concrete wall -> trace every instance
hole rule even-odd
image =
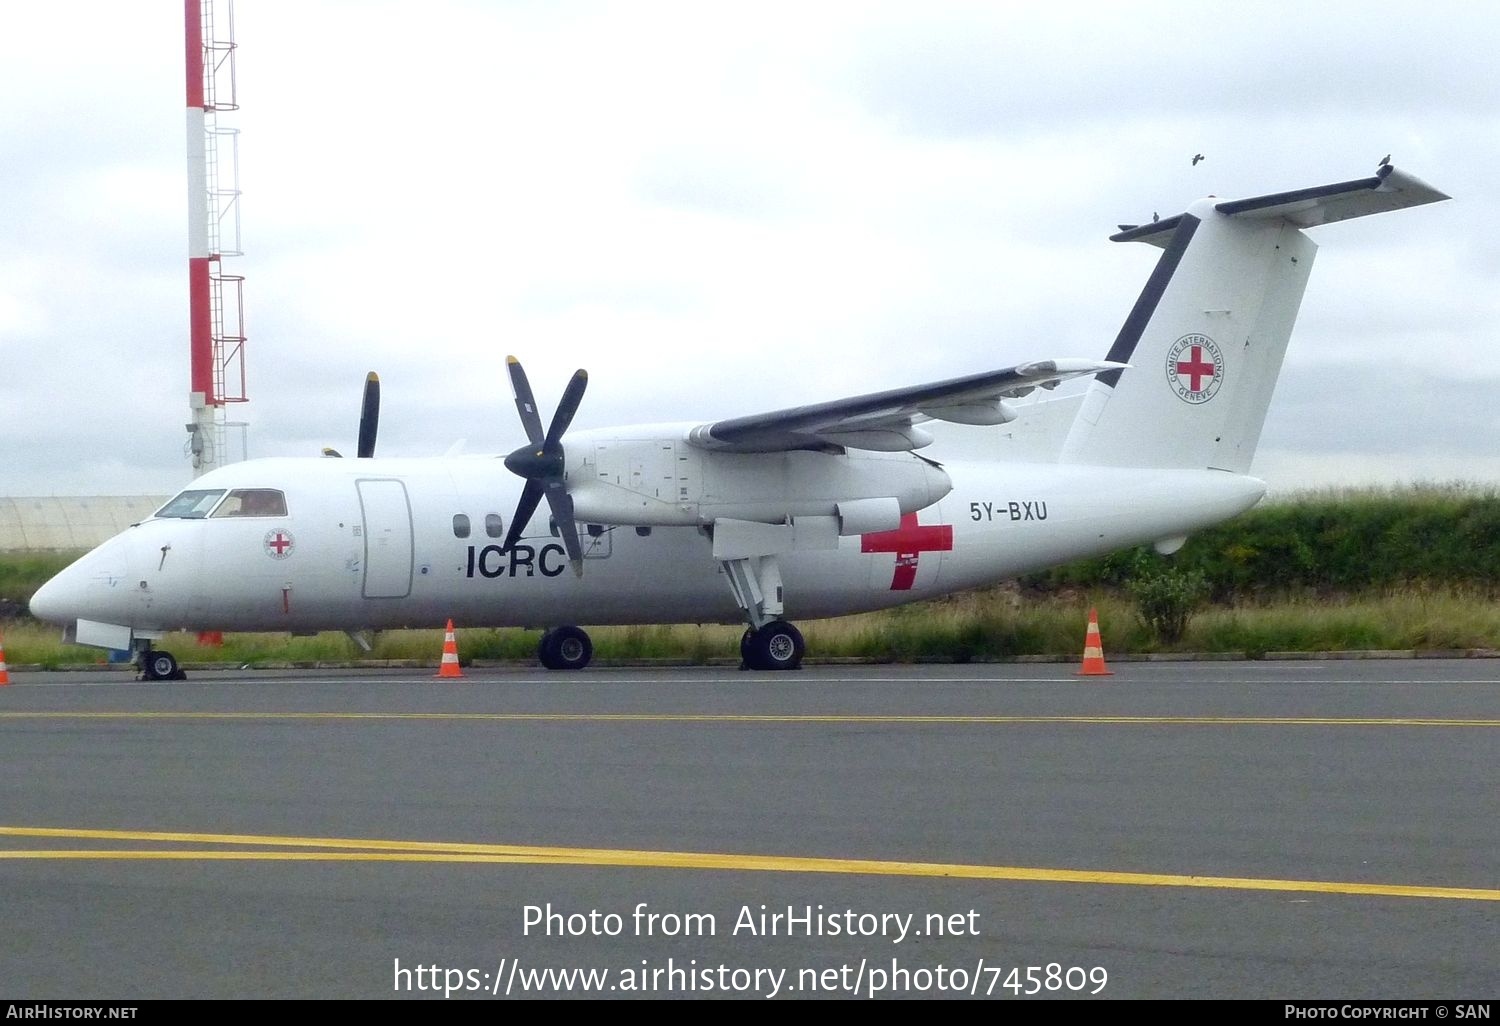
[[[92,497],[0,497],[0,551],[64,551],[89,549],[152,513],[163,504],[169,496],[96,496]]]

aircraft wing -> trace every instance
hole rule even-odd
[[[851,448],[884,451],[911,451],[931,443],[932,437],[914,425],[931,420],[986,425],[1006,423],[1016,415],[1002,400],[1024,396],[1036,388],[1052,389],[1063,380],[1126,367],[1122,363],[1076,359],[1058,359],[1032,362],[1000,370],[772,412],[723,420],[693,428],[688,437],[694,444],[718,451],[757,452]]]

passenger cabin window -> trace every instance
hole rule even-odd
[[[230,491],[225,499],[210,515],[214,518],[239,517],[283,517],[287,515],[287,510],[284,493],[279,490],[269,489],[236,489]]]
[[[471,529],[470,518],[464,514],[455,514],[453,517],[453,532],[457,538],[465,538],[469,537]]]
[[[189,490],[181,492],[153,515],[158,518],[172,518],[195,519],[204,518],[225,493],[221,488],[217,490]]]
[[[495,538],[500,538],[503,534],[503,523],[500,514],[490,513],[485,516],[485,530],[488,537]]]

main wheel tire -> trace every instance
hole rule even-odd
[[[145,653],[142,659],[142,678],[148,680],[176,680],[185,678],[175,657],[168,652],[159,650],[153,650]]]
[[[755,631],[751,637],[749,649],[751,657],[748,661],[752,669],[766,671],[794,670],[799,668],[805,651],[804,639],[795,626],[788,622],[777,620],[767,624]]]
[[[539,661],[543,667],[550,670],[557,669],[556,662],[556,655],[553,636],[553,632],[549,630],[544,633],[538,644],[537,655]]]
[[[539,657],[545,667],[551,670],[581,670],[589,664],[593,653],[591,640],[585,631],[573,625],[565,625],[546,632],[539,647]]]

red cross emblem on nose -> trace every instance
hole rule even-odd
[[[861,553],[894,552],[896,559],[890,590],[910,590],[914,585],[921,551],[951,551],[953,547],[953,527],[949,525],[919,526],[917,513],[903,514],[897,530],[861,535]]]
[[[289,555],[294,545],[294,541],[291,535],[283,530],[277,529],[266,534],[264,541],[265,551],[274,559],[282,559]]]

